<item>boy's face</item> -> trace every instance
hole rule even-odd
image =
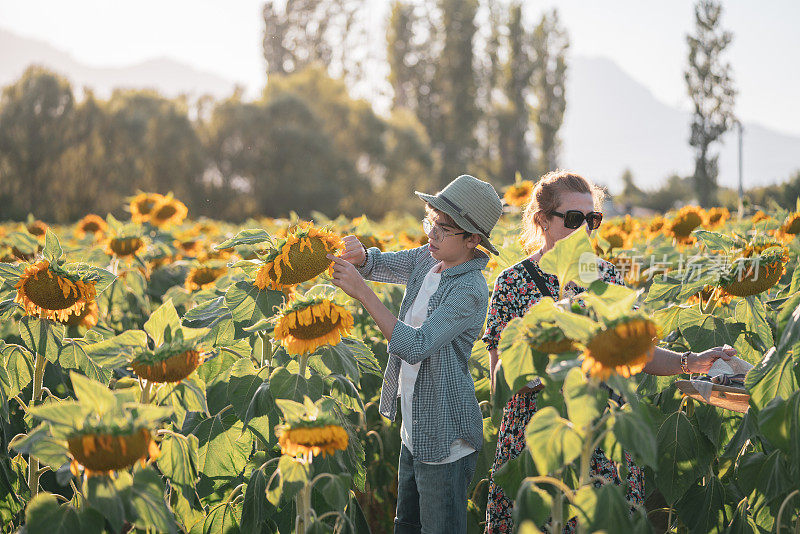
[[[427,232],[429,249],[433,258],[448,264],[458,264],[471,258],[476,244],[476,239],[465,233],[462,229],[432,213],[428,217],[430,230]]]

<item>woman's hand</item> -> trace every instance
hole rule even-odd
[[[333,269],[333,284],[342,289],[348,295],[360,301],[371,291],[365,281],[358,271],[357,271],[352,263],[334,255],[328,254],[326,257],[334,262]]]
[[[357,236],[353,235],[349,235],[342,238],[345,248],[339,257],[357,266],[362,266],[366,260],[366,255],[365,248],[359,240]]]
[[[720,347],[715,347],[699,353],[693,353],[687,356],[687,366],[692,373],[699,374],[707,374],[715,361],[719,359],[726,361],[730,360],[737,353],[736,349],[728,345]]]

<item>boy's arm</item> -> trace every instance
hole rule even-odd
[[[354,264],[363,278],[378,282],[406,284],[417,262],[419,255],[422,251],[422,247],[414,249],[391,252],[382,252],[377,248],[365,249],[356,236],[350,235],[343,238],[345,248],[340,257]]]

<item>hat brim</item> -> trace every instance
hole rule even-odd
[[[416,195],[425,202],[429,204],[436,209],[449,215],[455,221],[457,225],[465,231],[476,234],[481,235],[481,245],[495,255],[499,255],[499,253],[489,240],[489,238],[476,228],[472,224],[459,214],[448,204],[436,196],[427,194],[415,190]]]
[[[701,402],[725,409],[744,413],[748,411],[750,395],[745,388],[733,386],[727,386],[719,384],[713,384],[708,400],[707,401],[694,386],[691,380],[676,380],[675,385],[683,394]]]

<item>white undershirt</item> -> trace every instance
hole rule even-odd
[[[414,388],[421,363],[412,364],[402,361],[399,377],[398,394],[401,398],[401,408],[402,420],[400,433],[403,444],[413,455],[412,436],[413,404]],[[402,321],[415,328],[420,328],[427,317],[427,309],[431,296],[437,291],[441,278],[441,263],[438,263],[428,272],[412,305]],[[451,444],[449,456],[440,462],[424,462],[435,465],[450,463],[470,454],[477,450],[464,440],[459,438]]]

